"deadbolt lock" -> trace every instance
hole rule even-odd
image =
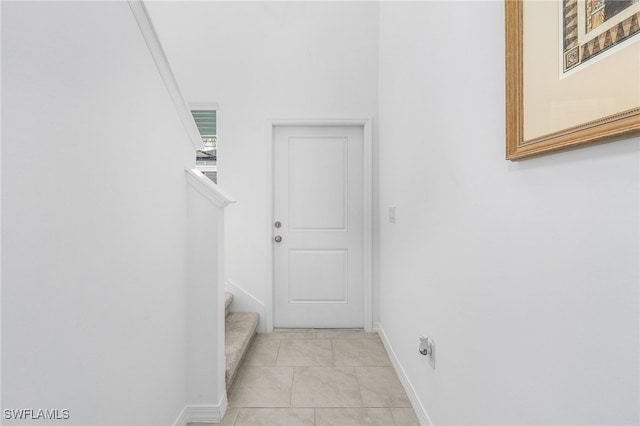
[[[277,221],[274,224],[275,228],[280,228],[282,226],[281,222]]]

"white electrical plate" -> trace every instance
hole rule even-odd
[[[435,345],[434,341],[429,337],[423,335],[419,337],[419,352],[421,355],[426,356],[432,368],[435,369]]]
[[[431,348],[431,352],[428,356],[427,358],[432,368],[435,370],[435,363],[436,349],[434,341],[430,338],[428,338],[428,344],[429,344]]]

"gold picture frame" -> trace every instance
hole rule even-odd
[[[598,143],[609,142],[640,131],[640,90],[633,79],[640,79],[640,74],[616,83],[621,88],[623,96],[629,96],[628,90],[637,91],[637,103],[633,92],[629,101],[625,101],[623,109],[612,111],[593,117],[593,111],[590,119],[533,135],[527,135],[525,127],[533,117],[532,108],[527,111],[524,105],[529,105],[527,97],[554,90],[547,85],[538,83],[538,73],[545,72],[558,80],[557,84],[564,84],[558,76],[558,69],[543,71],[544,65],[537,60],[528,62],[536,64],[533,70],[526,68],[525,58],[530,53],[524,49],[537,50],[529,42],[529,48],[524,41],[525,19],[536,20],[550,11],[548,4],[553,3],[559,12],[553,16],[556,20],[573,3],[586,0],[557,0],[553,2],[529,2],[525,11],[525,0],[505,0],[506,130],[506,158],[514,161]],[[565,94],[563,100],[568,106],[564,109],[554,100],[540,116],[549,116],[551,120],[562,119],[563,114],[571,114],[574,120],[574,110],[582,108],[583,101],[579,96],[572,99]],[[607,58],[595,66],[574,71],[581,74],[577,79],[588,82],[594,68],[606,71],[607,61],[618,53],[609,53]],[[624,48],[631,51],[634,56],[640,50],[640,42]],[[592,110],[606,109],[599,105],[598,97],[589,100],[593,105]],[[554,68],[563,59],[557,50],[555,46],[557,59],[552,60]],[[610,90],[604,100],[611,104],[612,95]],[[545,11],[537,12],[538,5],[547,4]],[[532,21],[527,21],[527,29],[534,28]],[[542,44],[536,32],[536,45]],[[634,30],[639,14],[633,18]],[[556,43],[562,35],[552,35],[549,39],[557,36]],[[532,82],[525,85],[526,75]],[[567,46],[566,35],[562,42]],[[532,18],[528,18],[524,13],[529,13]],[[631,87],[627,86],[631,82]]]

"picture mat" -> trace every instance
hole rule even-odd
[[[524,141],[543,136],[640,106],[640,44],[637,36],[623,48],[613,54],[603,56],[589,66],[560,80],[558,70],[561,66],[558,51],[560,45],[560,35],[556,25],[549,24],[559,22],[560,13],[557,1],[525,1],[523,5],[523,75]]]

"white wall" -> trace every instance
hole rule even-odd
[[[92,425],[101,424],[172,425],[186,403],[186,315],[185,308],[187,199],[184,168],[194,164],[193,151],[126,2],[2,2],[2,22],[2,408],[69,409],[71,418],[62,424]]]
[[[379,163],[381,322],[394,350],[434,424],[639,424],[639,415],[639,175],[639,137],[517,163],[505,161],[503,2],[464,2],[384,3],[380,4]],[[436,342],[437,363],[435,372],[417,350],[419,334],[429,334]],[[386,222],[387,207],[397,206],[397,224]]]
[[[374,117],[377,111],[377,3],[368,2],[155,2],[148,5],[155,26],[186,98],[190,102],[217,102],[219,106],[219,184],[237,198],[238,203],[226,209],[227,278],[264,303],[267,292],[265,277],[267,269],[267,232],[272,228],[266,223],[267,203],[267,119],[279,118]],[[236,298],[244,297],[241,291],[235,293]],[[253,303],[249,297],[244,305]]]

